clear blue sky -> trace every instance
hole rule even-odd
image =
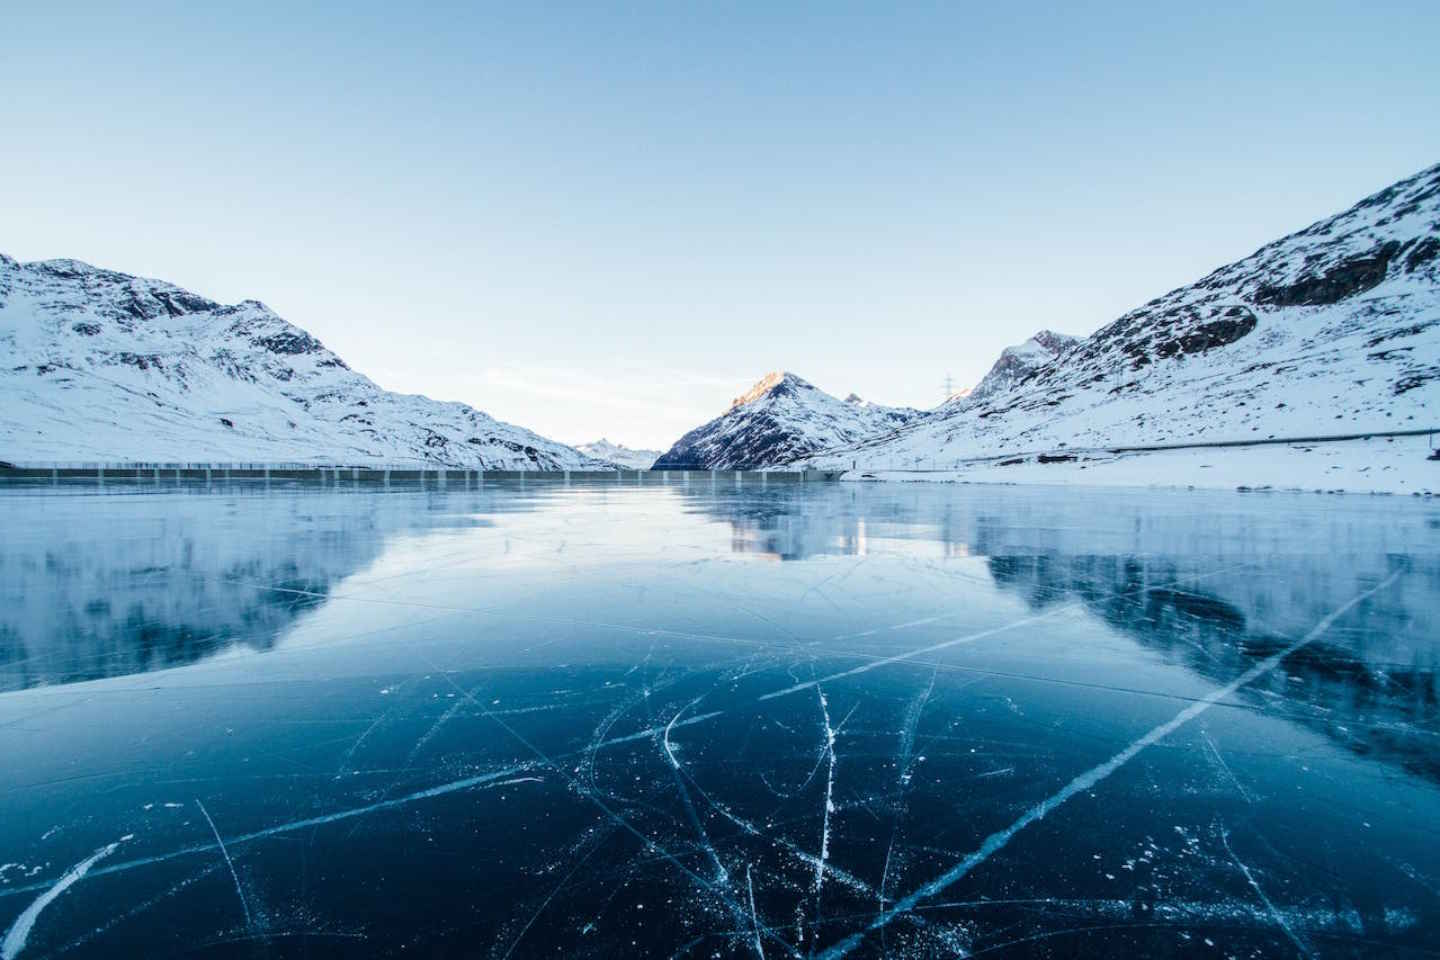
[[[291,5],[9,4],[0,23],[0,250],[24,260],[66,256],[169,280],[227,302],[254,296],[313,333],[385,387],[459,400],[570,443],[605,436],[633,445],[666,445],[772,368],[787,368],[840,395],[853,390],[881,402],[933,406],[946,373],[973,383],[1003,348],[1042,327],[1087,334],[1126,310],[1440,159],[1440,4],[1340,3],[1122,5],[738,3],[432,5],[420,12],[395,4]]]

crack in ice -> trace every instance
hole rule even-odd
[[[254,926],[252,916],[235,867],[229,852],[211,816],[201,800],[197,797],[195,801],[205,818],[215,838],[226,865],[231,875],[244,915],[247,930],[253,930]]]
[[[670,738],[671,733],[676,723],[685,712],[700,702],[703,696],[696,698],[676,712],[664,729],[661,739],[664,752],[672,769],[672,773],[682,799],[687,814],[700,840],[702,847],[714,865],[716,873],[715,882],[727,885],[729,879],[728,872],[723,865],[695,808],[688,789],[685,784],[685,775],[679,762],[675,755]]]
[[[1247,865],[1237,857],[1228,840],[1229,831],[1222,828],[1220,832],[1222,843],[1231,859],[1241,871],[1250,886],[1264,905],[1271,917],[1297,949],[1302,957],[1309,958],[1313,957],[1313,951],[1301,941],[1285,918],[1263,890]]]
[[[1303,637],[1255,665],[1230,682],[1216,689],[1169,720],[1155,727],[1110,758],[1076,777],[1054,794],[1035,804],[1010,825],[988,836],[979,848],[939,876],[897,901],[893,907],[881,913],[864,929],[841,940],[820,954],[821,960],[836,960],[847,955],[860,945],[867,933],[883,928],[921,903],[953,885],[1008,844],[1015,835],[1060,807],[1078,794],[1096,786],[1126,764],[1142,751],[1185,725],[1215,704],[1274,669],[1287,658],[1307,646],[1324,633],[1342,616],[1365,600],[1396,582],[1404,571],[1397,570],[1379,584],[1359,594],[1325,617]]]

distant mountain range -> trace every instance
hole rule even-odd
[[[660,451],[629,448],[623,445],[611,443],[605,437],[597,441],[578,445],[576,449],[589,456],[627,469],[648,470],[661,455]]]
[[[1032,341],[1020,350],[1043,362],[1004,373],[1002,360],[980,388],[892,431],[809,459],[809,465],[837,467],[858,463],[945,463],[949,460],[1063,448],[1224,442],[1406,430],[1434,426],[1440,409],[1440,165],[1433,166],[1186,286],[1150,301],[1082,340]]]
[[[783,466],[819,452],[854,443],[896,429],[923,415],[916,409],[872,405],[853,394],[841,401],[790,372],[774,372],[761,379],[747,392],[734,400],[724,414],[687,433],[653,464],[655,469],[751,469],[763,466]]]
[[[15,462],[93,461],[391,463],[510,470],[604,469],[605,462],[519,427],[498,421],[469,406],[383,390],[309,335],[253,299],[228,307],[173,285],[65,260],[22,263],[0,254],[0,404],[0,460]]]
[[[573,449],[465,406],[384,391],[314,339],[253,299],[228,307],[169,284],[63,260],[23,264],[0,254],[0,460],[19,462],[98,461],[410,463],[493,469],[690,469],[952,467],[988,460],[1004,463],[1075,461],[1055,451],[1234,443],[1421,430],[1435,425],[1440,407],[1440,164],[1137,308],[1085,339],[1045,331],[1005,351],[977,387],[928,411],[835,398],[790,372],[769,373],[714,419],[688,432],[663,455],[600,441]],[[1427,473],[1388,488],[1430,489]],[[1361,479],[1373,450],[1347,467]],[[1408,456],[1391,448],[1383,471]]]
[[[922,422],[933,413],[905,407],[890,407],[869,403],[852,392],[842,401],[791,373],[774,372],[761,379],[749,391],[733,400],[726,413],[688,433],[653,464],[658,469],[752,469],[783,466],[844,445],[896,434],[901,427]],[[944,406],[958,410],[1008,389],[1083,339],[1045,330],[1019,345],[1007,348],[976,387],[951,397]],[[599,450],[582,445],[584,451],[600,457]]]
[[[817,467],[825,469],[920,467],[934,470],[977,460],[1051,452],[1051,461],[1076,459],[1055,451],[1111,447],[1226,444],[1414,430],[1435,425],[1440,402],[1440,169],[1438,164],[1366,198],[1352,208],[1261,248],[1254,254],[1133,310],[1086,339],[1043,330],[1021,345],[1006,349],[979,385],[927,412],[855,404],[833,398],[791,374],[771,374],[716,419],[690,432],[657,462],[657,467]],[[1420,490],[1434,485],[1412,475],[1387,487]],[[1364,463],[1351,463],[1351,479],[1366,483]],[[1385,450],[1383,470],[1394,469],[1395,450]],[[1349,459],[1375,455],[1351,450]],[[1318,470],[1342,469],[1330,462]]]

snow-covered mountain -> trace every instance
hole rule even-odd
[[[653,464],[656,469],[752,469],[785,465],[812,454],[892,431],[921,415],[919,410],[874,405],[853,394],[841,401],[790,372],[772,372],[760,380],[748,392],[735,399],[723,415],[687,433]]]
[[[0,459],[12,462],[78,461],[396,463],[472,468],[546,470],[603,466],[591,457],[461,404],[387,392],[353,369],[314,338],[252,299],[227,307],[162,281],[140,278],[65,259],[24,264],[0,254]]]
[[[1047,363],[1081,342],[1083,338],[1054,332],[1049,330],[1042,330],[1023,343],[1004,349],[1000,357],[978,384],[968,391],[951,399],[948,403],[969,406],[987,401],[991,397],[1007,392]]]
[[[661,455],[661,451],[629,448],[623,445],[611,443],[604,437],[597,441],[578,445],[576,449],[592,457],[627,469],[648,470]]]
[[[945,405],[890,437],[874,439],[810,459],[810,465],[837,468],[859,463],[948,466],[967,459],[1063,449],[1297,438],[1426,428],[1440,417],[1440,164],[1367,197],[1350,209],[1264,247],[1192,284],[1150,301],[986,396]]]

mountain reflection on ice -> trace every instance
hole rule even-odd
[[[1412,499],[832,484],[766,485],[628,478],[625,482],[490,484],[481,490],[391,492],[247,488],[0,491],[0,756],[0,955],[11,956],[223,955],[324,956],[804,956],[1071,955],[1317,956],[1424,955],[1440,938],[1440,716],[1435,681],[1440,634],[1440,508]]]

